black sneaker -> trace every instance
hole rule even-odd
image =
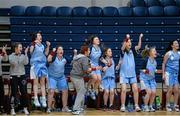
[[[104,105],[103,108],[104,111],[107,111],[108,109],[107,105]]]
[[[112,104],[110,107],[109,105],[109,110],[112,111],[114,111],[114,106]]]

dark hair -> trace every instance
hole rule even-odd
[[[36,40],[37,36],[37,34],[41,34],[41,32],[35,32],[30,34],[32,42]]]
[[[144,50],[142,50],[141,54],[142,58],[148,57],[150,54],[150,52],[151,50],[157,48],[154,46],[148,47],[148,45],[146,45]]]
[[[84,45],[82,46],[81,47],[80,52],[81,54],[85,54],[85,52],[87,52],[89,48],[89,47]]]
[[[16,42],[12,44],[13,47],[12,51],[15,51],[15,48],[18,48],[19,45],[23,45],[19,42]]]
[[[93,43],[94,38],[99,37],[96,35],[90,35],[90,37],[89,35],[87,39],[84,44],[85,45],[89,46],[94,44]]]
[[[172,51],[172,46],[174,42],[175,41],[179,41],[177,40],[172,40],[171,42],[170,40],[170,44],[169,42],[167,49],[166,47],[166,52],[170,51],[171,49]]]
[[[105,58],[106,56],[107,51],[112,48],[105,48],[103,52],[103,53],[102,57]]]

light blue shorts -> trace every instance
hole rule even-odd
[[[178,77],[178,73],[176,72],[172,73],[174,72],[170,72],[166,71],[166,73],[165,73],[167,78],[166,78],[165,82],[167,86],[172,87],[176,85],[179,85]]]
[[[103,89],[109,91],[114,90],[115,86],[115,78],[113,77],[106,77],[104,78],[103,76],[102,81],[102,85]]]
[[[120,84],[130,84],[137,83],[137,78],[135,77],[120,77]]]
[[[144,86],[143,88],[145,89],[156,90],[156,83],[155,79],[150,79],[152,80],[142,80],[141,83],[142,84],[143,82]]]
[[[58,78],[49,76],[48,81],[49,90],[50,89],[56,89],[56,88],[60,91],[67,90],[68,88],[67,80],[66,80],[65,76],[61,77]]]

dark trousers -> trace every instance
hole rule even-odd
[[[0,78],[0,107],[2,108],[4,105],[4,85],[3,80],[1,75]]]
[[[23,75],[19,77],[15,76],[12,76],[11,83],[11,108],[14,108],[15,104],[16,97],[18,92],[19,92],[18,89],[19,86],[20,94],[22,99],[21,100],[21,104],[23,107],[27,107],[28,105],[27,89],[27,81],[24,75]]]

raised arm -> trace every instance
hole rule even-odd
[[[136,48],[135,49],[136,51],[140,49],[141,48],[143,35],[142,32],[139,37],[138,45],[134,47]]]
[[[46,45],[47,45],[45,52],[45,54],[47,57],[49,53],[49,49],[51,44],[49,41],[46,41]]]

